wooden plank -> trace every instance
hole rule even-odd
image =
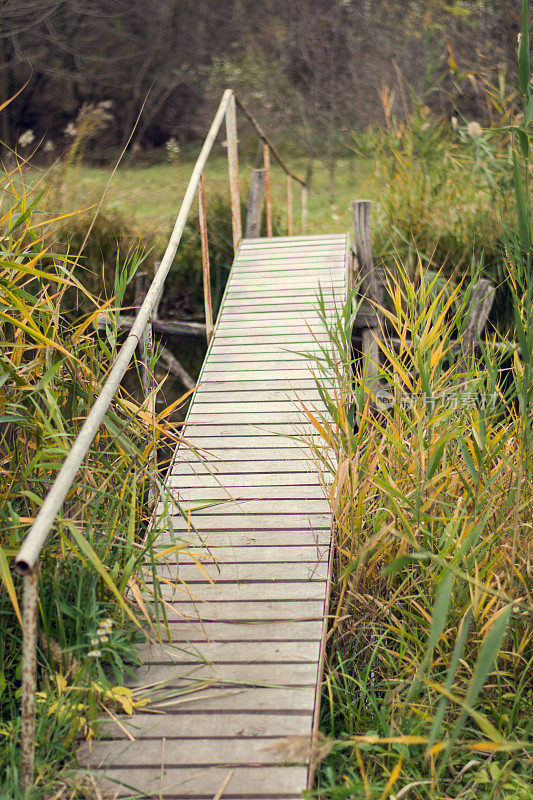
[[[315,466],[308,452],[306,453],[303,449],[296,448],[296,453],[292,452],[294,448],[287,447],[283,447],[283,442],[276,442],[275,445],[281,445],[281,447],[262,448],[255,448],[250,445],[233,449],[227,448],[223,448],[220,452],[216,451],[209,451],[205,450],[205,457],[210,456],[209,460],[212,465],[220,467],[224,463],[230,461],[244,461],[267,460],[271,461],[276,460],[282,461],[286,460],[295,461],[302,461],[311,466]],[[180,460],[185,460],[196,461],[198,457],[194,453],[189,456],[185,453]]]
[[[241,247],[244,250],[249,248],[262,247],[266,247],[266,242],[271,243],[273,248],[284,246],[288,246],[299,245],[303,243],[314,247],[321,242],[334,245],[335,243],[339,244],[341,240],[346,239],[346,234],[325,234],[283,236],[278,236],[267,240],[263,237],[250,237],[242,240]]]
[[[273,251],[269,251],[268,248],[258,248],[250,249],[241,247],[238,260],[235,265],[236,269],[240,269],[249,262],[256,263],[261,263],[267,265],[275,265],[281,260],[294,260],[296,264],[301,259],[317,263],[336,261],[341,265],[344,263],[344,249],[338,247],[332,248],[331,245],[322,244],[314,246],[311,252],[306,246],[294,246],[283,248],[277,248]]]
[[[268,499],[285,500],[293,499],[304,500],[319,499],[325,502],[323,488],[315,482],[311,485],[297,486],[285,485],[281,488],[276,485],[249,487],[242,487],[235,489],[229,489],[224,486],[188,488],[184,495],[188,503],[206,502],[220,500],[236,502],[251,500],[264,500]],[[179,490],[172,493],[179,499],[180,495]],[[181,484],[177,483],[178,490]]]
[[[230,583],[205,583],[194,587],[180,586],[178,591],[167,585],[161,584],[161,592],[166,599],[172,598],[172,604],[175,608],[178,604],[200,601],[201,603],[253,601],[262,602],[266,600],[319,600],[324,597],[325,591],[324,581],[290,581],[286,580],[290,573],[289,565],[286,570],[285,580],[261,582],[255,581],[250,583],[237,581]]]
[[[281,351],[274,353],[249,354],[236,353],[232,351],[211,353],[209,367],[202,376],[208,379],[211,375],[219,377],[221,372],[233,379],[238,380],[232,372],[250,372],[255,373],[255,380],[264,374],[266,381],[277,377],[281,379],[297,379],[298,374],[309,376],[312,370],[316,372],[317,366],[312,353],[307,352],[311,357],[306,359],[299,353],[292,353],[289,347],[285,352]],[[261,373],[261,361],[265,366]],[[254,379],[249,374],[246,379]],[[297,346],[291,349],[296,350]]]
[[[311,462],[301,461],[295,462],[286,460],[284,461],[279,460],[275,461],[264,459],[259,459],[254,462],[230,461],[224,463],[224,473],[221,472],[222,463],[219,463],[211,467],[212,474],[220,476],[222,473],[226,476],[250,473],[260,474],[265,473],[276,474],[280,476],[285,473],[289,474],[296,473],[311,473],[316,474],[316,464]],[[199,464],[194,464],[186,465],[181,461],[178,466],[173,466],[172,471],[173,476],[192,474],[199,473]]]
[[[265,298],[233,299],[225,301],[223,317],[231,318],[236,315],[249,315],[252,322],[254,315],[254,309],[257,309],[257,314],[262,318],[272,318],[272,314],[288,313],[305,318],[309,314],[318,314],[318,308],[316,295],[311,297],[296,299],[285,298],[283,303],[279,297]],[[336,309],[340,308],[340,303],[331,298],[324,300],[324,310],[330,318],[334,318]]]
[[[198,388],[195,400],[195,407],[218,402],[232,403],[241,402],[247,404],[261,401],[287,401],[294,402],[296,397],[314,402],[321,400],[321,396],[315,387],[303,388],[288,387],[279,389],[264,389],[248,387],[246,391],[232,390],[226,387],[217,390],[213,387],[203,387]]]
[[[240,414],[238,410],[227,412],[224,416],[224,420],[228,422],[239,420],[243,424],[249,423],[254,424],[268,425],[283,422],[296,426],[303,422],[302,413],[296,409],[292,411],[288,410],[270,413],[263,412],[259,410],[255,411],[242,411]],[[190,419],[196,423],[206,422],[211,422],[215,423],[220,421],[221,417],[219,413],[209,413],[194,409]]]
[[[285,564],[277,562],[273,563],[266,562],[252,563],[229,563],[225,561],[216,563],[203,562],[203,568],[211,580],[217,583],[224,583],[228,581],[247,581],[271,579],[276,580],[286,577],[289,569],[291,580],[298,581],[326,580],[326,565],[323,561],[317,564],[310,562]],[[167,568],[159,566],[156,573],[170,580],[180,579],[190,586],[205,582],[209,579],[202,573],[196,564],[175,563]]]
[[[201,523],[203,535],[220,530],[253,530],[258,531],[263,529],[270,530],[274,524],[277,530],[293,530],[308,526],[324,529],[329,528],[331,514],[329,510],[322,513],[293,513],[285,512],[273,514],[267,510],[264,515],[244,512],[235,519],[234,515],[228,514],[203,518],[197,512],[191,520],[196,529]],[[188,530],[191,523],[180,517],[173,516],[172,523],[175,531]]]
[[[323,297],[325,301],[341,303],[344,294],[341,282],[332,283],[328,278],[326,281],[318,283],[313,286],[279,286],[274,282],[272,286],[266,286],[250,288],[240,287],[233,287],[231,297],[235,300],[258,301],[270,299],[291,303],[298,303],[299,299],[318,302],[319,288],[321,288]]]
[[[233,360],[256,365],[255,369],[259,371],[258,363],[269,361],[278,361],[282,358],[287,368],[290,362],[304,363],[304,357],[320,355],[323,350],[332,351],[333,346],[325,336],[317,342],[309,336],[305,338],[300,336],[291,336],[276,340],[272,337],[263,337],[263,341],[259,341],[260,337],[256,337],[252,340],[244,338],[231,342],[221,341],[216,343],[211,350],[210,357],[216,361],[218,356],[225,355],[224,362]]]
[[[329,512],[328,504],[324,497],[312,499],[301,497],[284,500],[276,498],[268,499],[250,499],[234,500],[227,498],[215,504],[211,504],[193,499],[181,501],[180,505],[182,510],[191,512],[192,523],[205,525],[216,523],[210,521],[217,519],[221,516],[246,516],[260,514],[273,516],[283,514],[312,514],[316,512]]]
[[[316,388],[316,381],[309,371],[300,376],[283,377],[278,374],[266,380],[262,378],[262,374],[249,375],[246,383],[230,374],[224,377],[219,375],[214,376],[204,373],[203,379],[197,386],[197,396],[201,396],[204,391],[208,393],[219,391],[240,392],[244,396],[251,392],[259,393],[262,389],[266,392],[273,391],[307,392]],[[329,390],[334,389],[334,382],[326,379],[323,384]]]
[[[194,728],[191,732],[186,713],[169,713],[165,715],[143,714],[135,714],[131,719],[121,723],[135,739],[141,733],[143,739],[181,738],[202,739],[206,737],[217,738],[265,738],[272,730],[273,722],[280,736],[308,735],[310,723],[310,712],[298,713],[279,713],[273,721],[272,715],[258,714],[255,710],[247,713],[238,713],[223,715],[197,712],[194,717]],[[105,739],[125,739],[127,734],[112,721],[104,718],[100,727],[100,731]]]
[[[114,741],[99,742],[98,749],[88,753],[86,747],[80,748],[79,755],[79,763],[98,767],[121,766],[126,759],[136,766],[152,766],[161,768],[162,764],[183,765],[239,766],[243,763],[261,765],[276,765],[282,760],[273,748],[277,738],[242,739],[236,738],[228,739],[167,739],[164,744],[159,740],[145,740],[132,742]]]
[[[308,335],[310,331],[319,334],[324,334],[324,327],[318,315],[311,319],[307,318],[295,319],[293,315],[286,315],[285,319],[280,318],[278,314],[275,321],[267,319],[255,321],[253,327],[254,331],[262,332],[265,331],[271,331],[280,334],[296,333],[300,334],[304,333]],[[218,326],[218,335],[224,337],[231,333],[250,330],[250,320],[230,319],[226,319]]]
[[[287,530],[273,530],[259,529],[254,532],[246,528],[236,531],[233,526],[227,529],[214,530],[196,522],[191,522],[194,527],[181,529],[174,528],[175,536],[184,541],[188,551],[193,552],[198,560],[207,559],[208,564],[217,559],[221,564],[228,561],[239,562],[247,562],[252,556],[255,548],[264,553],[269,548],[278,547],[278,559],[283,560],[289,556],[284,556],[285,547],[305,546],[312,542],[315,564],[317,559],[317,544],[324,548],[329,548],[330,536],[329,530],[318,527],[311,531],[290,530],[290,544],[287,543]],[[158,550],[165,550],[175,543],[165,530],[153,545]],[[268,556],[257,553],[256,560],[268,561]],[[203,552],[208,548],[209,553]]]
[[[323,618],[324,604],[323,600],[269,600],[259,604],[255,601],[230,601],[222,603],[188,603],[172,604],[168,610],[169,618],[174,613],[174,619],[213,621],[257,621],[280,620],[288,621],[309,620],[319,620]],[[250,684],[259,679],[250,674]],[[265,678],[263,682],[272,683]]]
[[[282,399],[248,400],[237,403],[231,399],[227,401],[221,398],[219,401],[210,402],[206,399],[202,402],[195,405],[195,416],[199,414],[204,414],[213,412],[218,414],[218,419],[223,418],[233,413],[238,413],[237,409],[242,409],[242,412],[246,414],[255,412],[263,414],[267,411],[271,414],[281,412],[293,411],[297,419],[302,418],[302,413],[300,405],[296,399]],[[307,398],[307,407],[312,408],[316,405],[317,399]]]
[[[262,474],[225,474],[222,484],[219,476],[206,473],[198,475],[189,473],[185,475],[169,475],[168,482],[169,488],[185,488],[209,487],[217,490],[221,485],[233,492],[239,491],[239,487],[252,487],[265,486],[278,487],[281,481],[278,473]],[[292,486],[303,486],[316,485],[316,473],[308,471],[292,473],[290,479],[283,477],[283,482],[287,481]]]
[[[300,440],[281,435],[269,436],[263,431],[257,432],[257,436],[249,435],[246,426],[243,426],[245,433],[233,436],[227,435],[218,437],[215,441],[207,435],[189,437],[188,429],[184,429],[185,433],[184,444],[179,448],[180,456],[191,452],[190,447],[204,459],[217,460],[221,458],[224,451],[241,449],[250,450],[289,450],[291,453],[284,453],[283,456],[297,457],[298,455],[307,460],[311,459],[309,447],[312,442],[314,449],[326,453],[327,445],[315,434],[306,439],[305,444]],[[185,443],[189,441],[189,447]]]
[[[249,269],[260,275],[276,276],[287,275],[311,275],[316,281],[324,278],[324,275],[335,273],[340,279],[345,265],[343,257],[333,258],[329,256],[313,258],[287,256],[270,262],[258,258],[242,259],[232,274],[232,280],[249,276]]]
[[[166,766],[164,757],[156,767],[148,768],[132,764],[128,767],[114,768],[112,774],[113,780],[102,770],[100,779],[112,796],[132,796],[132,791],[137,791],[141,796],[177,800],[197,797],[202,800],[213,798],[228,776],[228,769],[224,767],[211,767],[207,769],[203,766],[184,767]],[[301,800],[301,787],[305,786],[307,767],[281,767],[247,766],[234,768],[228,788],[232,800],[253,800],[257,797],[261,800],[272,800],[265,792],[265,787],[275,787],[278,800]],[[117,781],[125,785],[122,789]]]
[[[211,641],[241,642],[246,641],[258,642],[273,641],[284,641],[287,636],[294,642],[319,641],[321,633],[322,620],[289,622],[273,620],[264,622],[237,622],[230,620],[215,622],[191,623],[174,619],[169,620],[169,628],[174,642],[195,643],[201,644]],[[244,690],[238,694],[238,702],[232,701],[236,711],[255,707],[259,710],[266,710],[274,708],[296,709],[300,710],[309,708],[305,699],[306,691],[299,688],[284,690],[277,707],[271,693],[266,690],[249,689],[244,697]],[[221,707],[223,701],[218,694],[203,694],[203,703],[206,708]],[[196,697],[189,697],[187,704],[198,703]]]
[[[322,277],[321,281],[317,281],[315,277],[311,275],[308,276],[296,274],[290,274],[278,276],[265,275],[263,278],[260,274],[254,282],[253,292],[259,297],[263,291],[274,290],[277,294],[281,291],[287,292],[292,291],[296,293],[301,289],[308,289],[317,292],[319,285],[327,285],[328,294],[336,288],[340,291],[342,291],[344,283],[343,279],[337,273],[331,272],[330,274],[326,274]],[[246,290],[250,285],[250,278],[234,278],[231,285],[232,292],[238,292],[239,289]]]
[[[232,600],[224,603],[184,603],[174,604],[168,609],[170,621],[182,621],[188,619],[209,622],[229,621],[240,622],[264,622],[273,620],[293,622],[319,620],[323,619],[324,605],[324,600],[267,600],[259,605],[255,600],[244,601]]]
[[[197,685],[207,681],[214,684],[273,687],[278,686],[312,686],[316,685],[317,663],[268,662],[263,663],[207,664],[203,663],[165,664],[147,664],[135,670],[136,677],[125,677],[125,686],[142,685],[149,686],[157,684],[164,685],[165,689]],[[191,611],[196,619],[197,615],[191,606]],[[184,763],[194,763],[187,758]]]
[[[204,642],[198,645],[179,643],[156,645],[141,645],[138,649],[139,656],[145,664],[187,664],[207,661],[211,664],[223,664],[240,662],[247,663],[271,663],[283,661],[294,663],[317,663],[320,640],[305,642],[280,641],[274,642]]]

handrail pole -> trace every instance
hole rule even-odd
[[[267,143],[263,142],[263,160],[265,172],[265,196],[266,218],[266,227],[267,237],[272,237],[273,233],[272,224],[272,214],[271,191],[270,159],[270,149]]]
[[[302,186],[306,186],[306,181],[291,170],[287,165],[275,147],[263,131],[259,124],[245,107],[238,97],[235,97],[236,104],[255,130],[258,136],[263,143],[268,145],[274,158],[282,168],[287,175],[289,175]]]
[[[287,174],[286,178],[287,198],[287,207],[288,229],[288,235],[291,236],[293,235],[293,225],[292,202],[292,181],[291,176]]]
[[[306,230],[307,218],[307,186],[303,185],[301,189],[301,234],[304,235]]]
[[[234,252],[236,253],[242,236],[242,229],[239,187],[238,160],[237,131],[235,97],[232,93],[231,98],[226,111],[226,122],[228,166],[231,204],[232,222]]]
[[[209,344],[214,331],[210,277],[210,269],[207,226],[204,183],[202,174],[199,184],[199,218],[201,246],[203,284],[207,343]]]
[[[34,749],[38,586],[38,559],[42,549],[79,470],[118,389],[138,345],[145,337],[148,363],[152,361],[152,316],[159,303],[165,282],[181,239],[197,190],[200,185],[200,213],[203,217],[202,231],[206,230],[203,171],[224,118],[226,123],[234,247],[236,251],[242,236],[238,174],[238,161],[235,94],[228,88],[224,93],[192,173],[165,252],[128,335],[109,372],[106,380],[41,506],[33,524],[15,558],[15,570],[24,576],[21,735],[20,768],[20,784],[23,793],[32,785],[34,773]],[[270,150],[287,174],[289,230],[292,233],[292,211],[291,176],[305,188],[305,182],[288,170],[282,159],[240,102],[240,107],[253,124],[265,146],[264,153],[269,160]],[[152,416],[155,420],[155,391],[151,403]],[[206,328],[208,332],[207,297],[206,290]],[[150,383],[153,392],[155,379],[152,374]],[[205,249],[208,264],[207,235]],[[302,204],[302,225],[305,218]]]
[[[15,559],[15,567],[20,574],[28,574],[36,565],[40,551],[45,542],[74,479],[97,432],[108,408],[112,401],[135,350],[170,269],[175,253],[180,242],[190,209],[194,200],[199,180],[233,94],[231,90],[226,89],[192,174],[168,244],[161,263],[133,325],[110,371],[107,379],[43,503]]]
[[[34,774],[34,749],[36,673],[37,621],[38,591],[38,568],[36,565],[29,573],[24,576],[23,599],[23,638],[22,671],[21,733],[20,752],[20,787],[23,795],[32,785]]]

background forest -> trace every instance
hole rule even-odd
[[[514,0],[265,0],[260,5],[254,0],[160,0],[156,3],[143,0],[8,0],[2,3],[2,27],[0,33],[0,96],[9,98],[28,80],[28,85],[1,117],[0,140],[12,146],[28,128],[47,143],[48,153],[61,153],[71,142],[72,123],[86,103],[107,103],[106,129],[87,147],[87,155],[100,164],[111,162],[129,137],[143,101],[144,111],[129,148],[133,153],[161,146],[173,138],[179,146],[203,136],[222,88],[230,84],[280,141],[290,136],[312,156],[325,160],[331,170],[351,139],[352,130],[406,115],[410,92],[438,115],[465,115],[482,121],[493,116],[483,88],[514,70],[517,37],[520,26],[520,4]]]

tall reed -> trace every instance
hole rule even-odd
[[[152,419],[149,398],[138,400],[121,390],[112,404],[76,478],[40,560],[36,785],[29,795],[35,799],[55,796],[58,781],[66,781],[60,765],[72,763],[72,748],[78,738],[93,736],[94,719],[106,708],[130,712],[143,701],[123,686],[124,675],[136,662],[134,642],[140,638],[143,621],[158,635],[154,625],[165,618],[157,580],[153,580],[158,568],[157,537],[166,526],[166,519],[154,521],[147,501],[149,487],[162,484],[151,455],[155,447],[177,441],[177,433],[166,419],[180,398]],[[127,286],[143,257],[133,249],[123,263],[116,261],[113,296],[107,300],[92,295],[74,274],[74,255],[55,252],[54,232],[57,222],[46,215],[41,195],[25,191],[22,174],[0,174],[2,201],[0,225],[0,611],[2,635],[0,639],[0,769],[3,797],[19,798],[17,774],[18,756],[21,638],[21,583],[9,567],[102,384],[117,351],[117,319]],[[86,787],[73,781],[69,796],[86,796]],[[95,321],[103,313],[111,324],[97,334]],[[151,595],[155,611],[149,611]]]

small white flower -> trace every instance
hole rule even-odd
[[[18,140],[18,144],[22,147],[30,146],[35,139],[33,131],[29,129],[22,134],[21,135]]]
[[[105,635],[102,635],[100,638],[100,642],[104,643],[108,641],[109,641],[109,636]]]
[[[73,121],[69,122],[64,131],[64,134],[68,136],[75,137],[77,134],[77,129],[74,123]]]
[[[55,149],[55,146],[53,141],[51,140],[47,140],[45,144],[43,149],[45,153],[51,152],[51,151]]]
[[[95,634],[99,637],[101,637],[107,635],[108,631],[107,629],[99,628],[98,629]]]
[[[90,641],[92,646],[97,646],[99,643],[99,639],[97,638],[91,638],[91,640]]]
[[[482,136],[483,130],[479,123],[475,121],[470,121],[467,126],[467,132],[470,137],[474,139]]]
[[[458,121],[457,117],[453,116],[452,115],[451,122],[453,131],[456,131],[458,126]]]
[[[90,658],[98,658],[101,656],[101,652],[99,649],[95,649],[88,652],[87,655]]]
[[[106,618],[100,625],[100,627],[105,628],[111,629],[113,624],[113,620],[110,618]]]

